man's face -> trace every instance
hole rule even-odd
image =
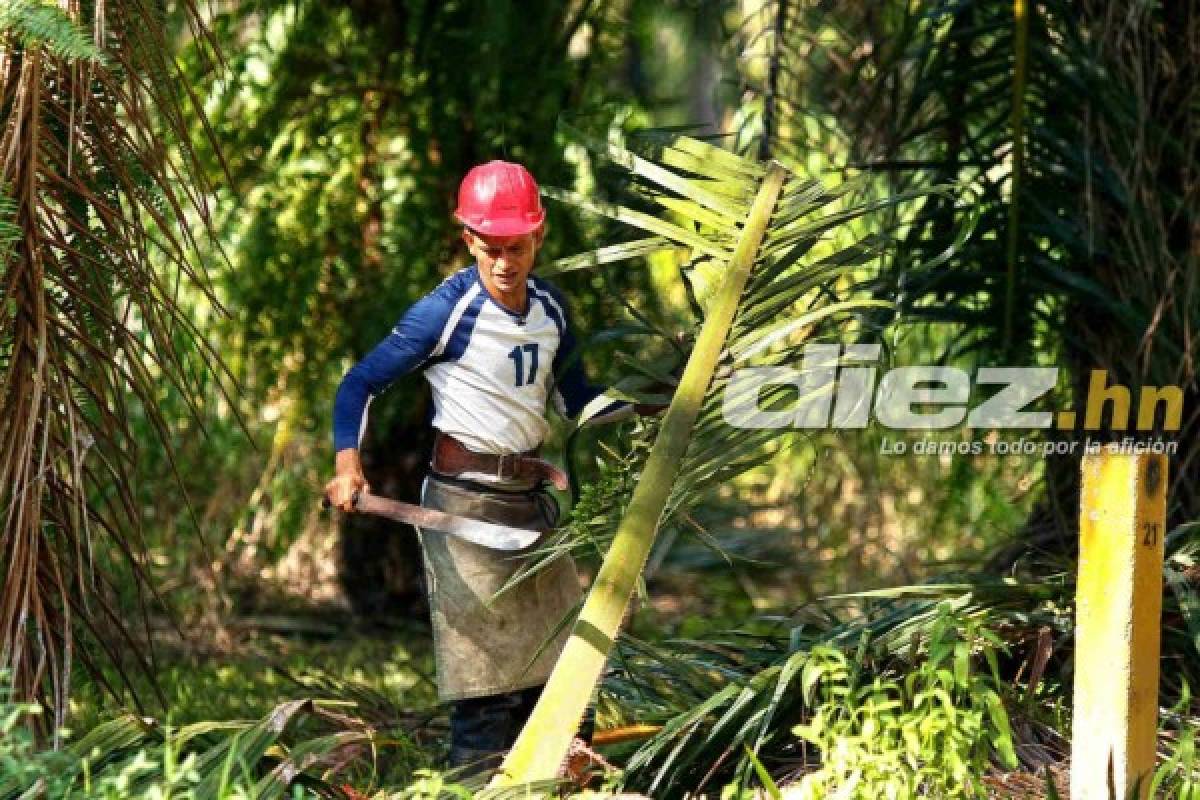
[[[523,294],[525,283],[534,266],[536,255],[544,237],[544,225],[531,233],[513,236],[491,236],[477,233],[468,229],[463,229],[463,239],[478,265],[480,275],[487,289],[495,295]]]

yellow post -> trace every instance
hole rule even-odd
[[[1071,800],[1124,800],[1140,780],[1140,797],[1147,798],[1147,785],[1155,767],[1167,465],[1166,456],[1151,454],[1126,455],[1103,451],[1083,457],[1079,568],[1077,584],[1074,707],[1072,739]]]

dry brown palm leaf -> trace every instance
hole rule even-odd
[[[149,425],[166,445],[170,431],[158,408],[164,391],[173,386],[199,416],[198,376],[220,372],[219,362],[190,318],[189,304],[196,299],[218,306],[196,257],[194,230],[208,234],[205,192],[186,141],[185,118],[199,113],[180,92],[160,7],[137,0],[39,2],[12,0],[0,5],[0,186],[6,202],[0,205],[0,481],[0,671],[6,671],[19,700],[37,700],[54,709],[53,728],[62,726],[75,659],[97,674],[105,662],[123,673],[129,659],[149,666],[116,596],[109,568],[131,570],[141,603],[152,590],[147,576],[134,487],[133,425]],[[201,30],[195,8],[185,1],[181,8],[195,36]]]

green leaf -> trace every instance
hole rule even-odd
[[[647,213],[589,199],[570,191],[548,187],[542,187],[542,195],[559,200],[653,233],[677,243],[691,247],[700,252],[723,261],[728,259],[731,254],[730,242],[719,243],[679,226],[659,219]]]
[[[749,202],[731,202],[728,197],[711,191],[707,188],[616,144],[600,141],[564,124],[565,128],[590,149],[604,156],[623,167],[631,173],[672,191],[702,207],[720,215],[730,224],[741,224],[749,210]],[[757,185],[757,180],[746,179],[738,182],[737,189],[742,192]]]
[[[749,759],[760,781],[763,788],[772,800],[782,800],[782,793],[767,771],[754,751],[747,746],[744,747],[747,758]]]
[[[744,361],[761,353],[774,344],[783,340],[796,331],[812,326],[829,317],[839,314],[871,308],[893,308],[893,303],[880,300],[857,300],[832,304],[794,318],[787,318],[765,328],[757,329],[740,340],[732,351],[736,360]]]
[[[999,695],[992,691],[988,691],[985,695],[985,704],[992,727],[991,743],[996,750],[1005,766],[1011,769],[1017,769],[1018,761],[1013,744],[1011,728],[1008,716]]]
[[[105,54],[65,11],[56,5],[33,0],[6,0],[0,7],[0,34],[10,34],[15,36],[28,48],[45,47],[58,57],[68,61],[89,61],[99,64],[105,63]]]
[[[650,237],[600,248],[596,250],[557,260],[545,266],[538,267],[538,275],[551,276],[568,272],[581,270],[629,259],[644,257],[656,253],[674,249],[676,246],[663,237]]]

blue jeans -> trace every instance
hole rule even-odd
[[[470,766],[471,773],[498,767],[505,753],[513,744],[532,711],[543,689],[541,685],[508,693],[460,700],[453,703],[450,714],[451,743],[450,767]],[[589,706],[580,727],[579,736],[589,743],[594,727],[594,710]]]

